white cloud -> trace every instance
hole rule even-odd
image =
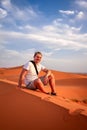
[[[84,13],[85,12],[82,11],[78,12],[78,13],[76,17],[78,18],[76,19],[83,19],[84,17]]]
[[[1,8],[0,9],[0,19],[1,19],[7,16],[7,11]]]
[[[87,56],[87,52],[82,53]]]
[[[33,59],[33,55],[35,51],[35,49],[34,48],[25,50],[21,50],[19,53],[19,51],[7,49],[3,47],[1,49],[1,45],[0,48],[0,59],[1,57],[0,63],[0,67],[9,67],[22,65],[26,63],[28,61],[32,59]]]
[[[30,20],[34,19],[38,17],[39,12],[36,12],[30,5],[27,7],[22,9],[18,7],[17,6],[12,4],[11,1],[12,0],[1,0],[1,3],[2,7],[6,10],[1,10],[3,14],[3,16],[7,14],[5,13],[8,12],[8,16],[6,20],[6,21],[11,22],[12,25],[15,21],[15,25],[16,23],[16,21],[19,20],[21,24],[22,23],[25,21],[26,22]]]
[[[22,31],[29,32],[34,32],[35,31],[36,33],[37,29],[37,28],[28,24],[24,25],[26,26],[21,26],[17,27]]]
[[[76,50],[87,49],[87,43],[86,45],[87,40],[86,35],[87,37],[87,33],[83,34],[80,34],[81,27],[78,28],[64,24],[59,23],[57,27],[57,23],[56,25],[54,21],[53,24],[46,26],[41,27],[43,28],[35,28],[32,26],[25,26],[26,31],[29,27],[31,29],[29,33],[18,32],[12,31],[2,31],[1,29],[0,34],[0,38],[2,38],[2,41],[8,41],[8,39],[17,39],[21,40],[22,39],[27,41],[31,40],[35,42],[40,44],[44,44],[45,47],[46,45],[49,49],[49,46],[52,46],[55,50],[57,46],[57,48],[65,49]]]
[[[58,71],[63,71],[68,72],[66,71],[73,72],[81,72],[86,73],[87,71],[86,67],[87,65],[86,59],[85,61],[86,56],[83,57],[85,58],[79,57],[77,56],[76,58],[73,54],[71,57],[71,54],[69,58],[69,56],[65,57],[61,57],[63,58],[59,57],[56,59],[52,57],[44,57],[43,62],[46,67],[49,67],[49,69],[60,70]],[[60,52],[59,55],[60,57]]]
[[[76,12],[69,10],[59,10],[60,13],[68,15],[72,15]]]
[[[11,0],[1,0],[0,2],[4,9],[8,10],[9,11],[12,7]]]
[[[81,7],[86,8],[87,10],[87,1],[85,0],[76,0],[76,2],[75,3]]]
[[[35,11],[30,7],[23,10],[19,9],[20,8],[15,7],[16,12],[14,14],[14,9],[12,14],[14,18],[18,20],[27,21],[37,17],[37,15]]]

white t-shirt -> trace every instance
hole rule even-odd
[[[38,78],[38,76],[35,69],[34,64],[33,66],[32,62],[28,61],[30,62],[28,62],[22,67],[27,70],[28,70],[28,72],[25,78],[25,84],[28,85],[28,83]],[[40,64],[35,65],[37,66],[37,68],[38,72],[39,72],[44,69],[45,69],[45,66],[44,66]]]

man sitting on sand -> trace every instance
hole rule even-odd
[[[27,88],[30,89],[34,90],[38,89],[44,93],[46,94],[50,94],[45,90],[45,87],[43,87],[49,83],[51,90],[51,95],[56,95],[55,86],[55,80],[54,76],[51,71],[46,68],[42,65],[41,66],[40,62],[42,58],[42,53],[40,52],[35,52],[33,61],[28,61],[23,67],[22,71],[20,75],[18,86],[20,88],[22,87],[22,83],[24,82]],[[38,77],[38,73],[41,71],[44,71],[46,74],[44,76]]]

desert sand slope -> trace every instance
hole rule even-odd
[[[64,108],[54,104],[50,102],[45,101],[38,97],[31,94],[26,93],[18,89],[17,90],[15,85],[14,85],[3,82],[0,82],[0,130],[38,130],[54,130],[75,130],[73,129],[80,130],[87,130],[87,116],[85,116],[78,114],[70,114],[68,110]]]

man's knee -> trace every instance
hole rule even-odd
[[[41,80],[39,78],[35,80],[36,85],[37,84],[40,84]]]
[[[52,72],[49,76],[49,79],[54,79],[54,74]]]

